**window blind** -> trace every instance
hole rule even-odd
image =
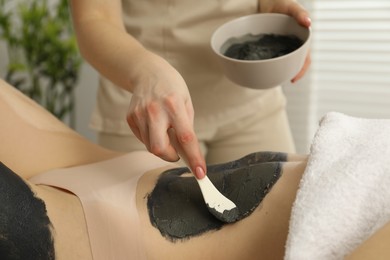
[[[312,65],[307,79],[297,87],[309,92],[304,95],[290,85],[283,86],[288,99],[288,113],[298,152],[307,152],[311,141],[317,127],[319,119],[328,112],[333,111],[342,112],[352,116],[371,118],[390,118],[390,0],[306,0],[300,2],[310,11],[312,22]]]

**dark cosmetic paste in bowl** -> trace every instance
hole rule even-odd
[[[232,38],[225,42],[221,49],[227,51],[222,51],[225,56],[236,59],[243,60],[259,60],[270,59],[282,56],[292,52],[302,46],[303,41],[297,37],[293,35],[287,35],[267,34],[255,35],[250,34],[237,38]]]

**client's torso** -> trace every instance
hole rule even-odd
[[[76,212],[82,207],[83,214],[75,216],[75,224],[85,223],[86,229],[88,235],[91,254],[95,260],[104,259],[143,259],[145,255],[142,242],[139,238],[141,234],[138,213],[136,206],[136,189],[139,177],[146,172],[152,169],[157,169],[171,164],[164,161],[146,152],[135,152],[107,160],[91,164],[62,169],[55,169],[33,177],[30,181],[41,186],[41,191],[46,189],[53,192],[44,198],[50,206],[57,209],[56,213],[61,214],[61,208],[57,208],[57,202],[66,203],[66,207],[74,207]],[[63,197],[70,192],[74,194],[71,198],[76,198],[80,203],[75,203],[71,200],[64,202]],[[58,224],[67,225],[70,230],[75,227],[65,219]],[[69,244],[69,240],[61,240],[59,236],[56,243]],[[64,238],[72,240],[75,238],[70,236]],[[57,218],[56,214],[48,217]],[[49,187],[56,187],[56,190]]]
[[[183,239],[173,237],[157,227],[150,214],[152,207],[148,201],[161,177],[162,172],[173,167],[157,163],[152,163],[141,171],[135,193],[136,206],[133,213],[126,212],[122,214],[129,219],[117,218],[121,210],[113,214],[114,207],[104,203],[97,203],[98,214],[107,213],[107,223],[100,223],[102,229],[99,235],[106,234],[102,241],[110,243],[109,247],[120,248],[120,252],[107,252],[108,256],[103,255],[102,259],[128,259],[126,251],[130,254],[140,256],[136,259],[183,259],[183,256],[187,259],[249,259],[259,257],[267,257],[267,259],[281,259],[283,255],[285,242],[287,235],[291,206],[294,200],[297,187],[305,166],[305,162],[295,162],[283,164],[283,173],[272,189],[257,208],[247,217],[234,224],[222,225],[216,228],[212,227],[201,232],[194,227],[190,230],[195,234],[186,234]],[[57,259],[91,259],[94,253],[94,259],[100,259],[101,255],[90,247],[91,241],[96,239],[88,228],[88,223],[84,220],[91,221],[91,217],[85,217],[86,210],[78,197],[62,189],[58,189],[43,185],[38,185],[34,189],[38,196],[45,201],[49,217],[53,225],[56,254]],[[118,240],[115,236],[128,239],[115,244]],[[128,214],[137,214],[136,218],[130,219]],[[134,247],[135,242],[137,247],[136,252],[128,249]],[[119,233],[128,233],[124,237]],[[184,175],[175,177],[188,178]],[[89,185],[83,182],[82,186]],[[91,228],[100,228],[98,225]]]
[[[182,211],[189,211],[202,206],[194,202],[191,196],[192,191],[187,191],[194,189],[188,185],[196,186],[196,182],[178,179],[193,179],[191,175],[184,174],[180,175],[176,169],[171,169],[162,175],[161,171],[153,171],[143,175],[140,179],[137,189],[137,207],[139,211],[143,237],[147,259],[283,259],[285,242],[287,238],[289,220],[292,206],[298,186],[306,164],[305,159],[296,157],[297,161],[284,163],[280,162],[261,163],[254,167],[243,167],[243,171],[232,171],[232,174],[245,175],[246,180],[235,176],[233,182],[237,181],[244,185],[240,187],[239,192],[244,193],[248,191],[246,195],[250,202],[250,193],[259,200],[259,204],[252,202],[254,207],[237,222],[232,224],[221,223],[220,225],[213,221],[196,221],[203,216],[197,214],[191,219]],[[276,179],[274,183],[268,183],[270,189],[255,189],[261,185],[267,186],[264,179],[251,178],[250,174],[264,175],[274,170],[279,171],[281,177]],[[222,185],[219,178],[209,171],[209,177],[220,191],[223,185],[231,185],[230,180],[224,180]],[[163,190],[166,188],[170,194],[167,195],[160,191],[154,194],[159,185],[163,185]],[[159,213],[155,213],[161,205],[167,212]],[[237,206],[242,207],[249,207],[241,200]],[[160,204],[151,200],[164,197]],[[264,197],[259,198],[259,191],[264,191]],[[161,180],[165,174],[174,176],[166,176],[168,180]],[[180,198],[186,197],[180,200],[174,199],[176,193]],[[234,197],[237,193],[233,191],[230,195]],[[169,224],[164,225],[165,220],[169,220]],[[197,195],[197,199],[200,199],[201,195]],[[165,218],[159,221],[158,217]],[[205,204],[202,210],[206,210]]]
[[[36,185],[28,182],[37,197],[42,199],[46,205],[47,213],[52,225],[52,233],[55,250],[55,259],[58,260],[74,259],[87,260],[93,259],[91,250],[86,221],[84,216],[84,212],[80,200],[73,194],[67,191],[44,185]]]

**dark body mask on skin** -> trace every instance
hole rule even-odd
[[[54,260],[55,256],[54,243],[51,232],[51,224],[47,214],[45,203],[40,199],[36,197],[30,188],[21,178],[0,162],[0,259],[18,259],[41,260]]]
[[[209,212],[204,200],[200,189],[194,177],[187,174],[189,172],[187,167],[171,169],[161,174],[154,189],[148,196],[148,200],[147,204],[151,223],[160,231],[163,236],[169,239],[173,242],[179,239],[186,239],[213,230],[219,230],[225,223],[217,219]],[[241,220],[252,213],[280,177],[282,163],[287,160],[287,155],[283,153],[261,152],[250,154],[238,160],[222,164],[208,166],[207,170],[209,178],[220,192],[236,204],[239,210],[239,216],[237,220]]]

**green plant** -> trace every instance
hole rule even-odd
[[[47,0],[32,0],[23,2],[0,0],[0,38],[6,42],[9,61],[5,76],[5,80],[36,101],[61,120],[68,118],[70,126],[74,126],[74,90],[78,77],[81,60],[72,28],[67,0],[59,0],[49,6]],[[11,4],[17,5],[16,11],[12,11]]]

